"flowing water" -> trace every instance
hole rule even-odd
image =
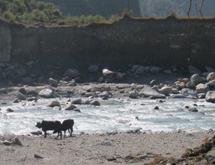
[[[37,131],[39,129],[35,127],[37,121],[46,120],[57,120],[62,121],[69,118],[73,118],[75,122],[74,133],[77,134],[82,132],[89,133],[102,133],[115,131],[122,132],[138,129],[145,131],[149,130],[154,131],[172,131],[180,129],[183,130],[206,130],[215,128],[215,104],[209,103],[203,100],[181,99],[164,99],[165,103],[160,103],[155,100],[145,99],[119,100],[115,99],[103,100],[99,100],[102,106],[82,105],[76,105],[81,110],[81,114],[73,111],[55,110],[46,105],[52,100],[50,99],[41,100],[32,105],[29,101],[24,107],[22,103],[12,104],[0,105],[1,110],[0,113],[0,135],[9,134],[23,135],[28,134],[33,131]],[[198,108],[198,112],[190,112],[184,106],[194,107]],[[67,101],[65,98],[57,101],[59,101],[63,108]],[[6,113],[6,108],[10,108],[15,111],[11,113]],[[153,109],[158,105],[159,110]]]

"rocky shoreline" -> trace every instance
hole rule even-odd
[[[215,159],[215,155],[213,151],[214,142],[209,141],[211,146],[208,150],[204,150],[203,154],[191,154],[182,159],[182,155],[187,148],[195,148],[201,146],[205,138],[210,137],[212,140],[215,132],[211,130],[209,131],[195,132],[189,133],[185,132],[159,133],[142,132],[122,133],[113,133],[90,135],[86,134],[80,135],[76,135],[72,138],[68,138],[58,141],[51,136],[45,140],[43,137],[6,135],[1,136],[0,158],[4,164],[81,164],[141,164],[149,162],[154,158],[162,158],[161,163],[165,164],[164,157],[172,158],[170,164],[175,161],[175,164],[182,164],[191,160],[192,164],[197,164],[197,162],[192,163],[193,159],[188,159],[191,157],[202,156],[198,160],[199,164],[213,163]],[[110,71],[103,73],[103,77],[96,82],[88,82],[78,83],[79,74],[73,72],[76,70],[68,70],[65,77],[61,81],[50,77],[48,83],[33,84],[29,85],[15,84],[10,84],[8,80],[6,84],[1,83],[0,94],[1,104],[6,104],[10,102],[17,103],[22,103],[24,107],[27,102],[36,103],[38,99],[51,98],[68,98],[68,104],[64,107],[56,101],[51,102],[49,106],[59,110],[72,110],[80,112],[76,108],[75,104],[86,104],[86,102],[82,102],[81,98],[89,98],[88,104],[99,106],[98,99],[121,98],[137,99],[138,98],[148,98],[160,100],[171,98],[183,98],[204,99],[209,102],[215,102],[215,96],[214,92],[215,82],[215,73],[213,69],[208,67],[208,71],[203,73],[195,67],[190,66],[188,76],[179,73],[166,70],[161,72],[155,67],[150,72],[145,73],[145,69],[140,66],[135,66],[126,76],[118,76],[122,73]],[[192,107],[188,107],[191,112],[198,112],[198,109],[192,109]],[[8,109],[7,113],[12,113],[14,109]],[[211,150],[210,159],[206,156]],[[18,138],[19,145],[14,137]],[[129,76],[129,73],[136,76]],[[75,100],[71,98],[80,98]],[[118,80],[117,76],[121,77]],[[198,153],[203,152],[198,150]]]

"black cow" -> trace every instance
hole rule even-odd
[[[44,133],[44,138],[46,138],[46,131],[51,130],[55,130],[58,134],[57,138],[58,138],[60,134],[61,139],[62,137],[61,126],[61,122],[59,121],[47,121],[43,120],[42,122],[37,122],[36,127],[41,128],[42,128],[42,130]]]
[[[65,138],[66,130],[67,132],[67,129],[70,134],[70,136],[72,136],[73,130],[74,120],[72,119],[67,119],[66,121],[65,119],[61,125],[61,131],[64,131],[64,136]],[[58,131],[56,130],[55,129],[53,133],[56,133]]]

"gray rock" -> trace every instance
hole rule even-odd
[[[215,85],[215,80],[212,80],[207,83],[210,87],[214,87]]]
[[[90,104],[91,105],[98,106],[102,105],[98,102],[100,101],[93,100],[95,101],[91,101]]]
[[[16,71],[18,75],[18,76],[22,77],[27,73],[25,69],[24,68],[20,68],[16,70]]]
[[[39,159],[43,159],[43,157],[39,155],[35,154],[34,153],[34,158]]]
[[[135,72],[136,74],[140,75],[144,73],[144,67],[142,66],[138,66]]]
[[[185,97],[192,98],[197,98],[197,92],[191,89],[187,88],[183,88],[181,91],[181,95],[182,93]]]
[[[197,85],[196,88],[196,92],[199,93],[207,93],[209,90],[209,86],[207,84],[203,84],[201,83]]]
[[[196,85],[202,82],[203,81],[200,75],[198,74],[193,74],[190,79],[190,81],[194,83]]]
[[[70,102],[65,108],[65,110],[75,110],[73,109],[77,108],[74,104]]]
[[[58,85],[58,81],[52,78],[49,78],[49,84],[54,87],[57,87]]]
[[[211,74],[210,72],[206,78],[207,81],[215,80],[215,72],[211,72]]]
[[[0,93],[8,94],[6,93],[8,92],[7,88],[1,88],[0,91]]]
[[[151,86],[145,85],[147,86],[143,86],[145,87],[138,93],[147,97],[153,96],[151,97],[158,98],[165,98],[165,95],[164,95],[160,93],[159,93],[150,87]]]
[[[153,86],[157,84],[156,80],[151,80],[150,85],[151,86]]]
[[[191,112],[198,112],[198,109],[194,107],[191,108],[190,107],[188,111]]]
[[[7,108],[6,111],[7,112],[12,113],[10,112],[14,112],[14,110],[10,108]]]
[[[215,148],[212,148],[206,155],[205,157],[208,163],[215,164]]]
[[[41,97],[46,98],[53,98],[53,96],[54,92],[50,89],[44,89],[42,90],[37,94]]]
[[[26,100],[26,98],[23,94],[19,93],[18,93],[16,97],[17,97],[18,100]]]
[[[53,107],[57,106],[60,107],[61,106],[59,101],[51,101],[50,104],[49,102],[47,106],[49,107]]]
[[[192,65],[189,65],[188,68],[189,73],[192,74],[197,74],[201,75],[202,72],[196,67]]]
[[[186,83],[186,88],[189,88],[194,89],[195,87],[195,83],[192,81],[190,81]]]
[[[205,98],[207,102],[210,102],[215,103],[215,91],[208,91],[206,94]]]
[[[96,73],[98,71],[99,67],[96,65],[91,65],[88,67],[88,71],[92,73]]]
[[[81,75],[79,71],[78,70],[74,68],[72,68],[68,69],[64,74],[63,77],[66,77],[73,78],[77,77]]]
[[[73,111],[81,113],[81,110],[77,108],[73,109]]]
[[[159,90],[160,93],[166,95],[170,95],[172,92],[172,88],[168,86],[164,85],[166,86],[164,86],[160,89]]]
[[[23,146],[22,145],[22,144],[20,140],[16,137],[14,137],[13,141],[12,139],[12,144],[15,145]]]
[[[130,92],[129,93],[129,98],[137,99],[136,98],[138,97],[138,93],[137,93],[133,91],[132,91]]]
[[[74,104],[82,104],[82,99],[76,99],[71,102]]]

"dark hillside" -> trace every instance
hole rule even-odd
[[[107,18],[114,14],[119,14],[117,15],[121,16],[123,12],[127,9],[128,5],[128,1],[126,0],[59,0],[43,0],[41,1],[47,2],[51,2],[58,6],[61,11],[62,11],[64,15],[66,15],[70,14],[71,16],[90,15],[96,15],[98,14],[106,17]],[[131,1],[130,2],[130,8],[133,12],[133,16],[140,16],[140,12],[139,1],[137,0],[133,0]],[[36,1],[40,1],[42,0],[38,0]]]

